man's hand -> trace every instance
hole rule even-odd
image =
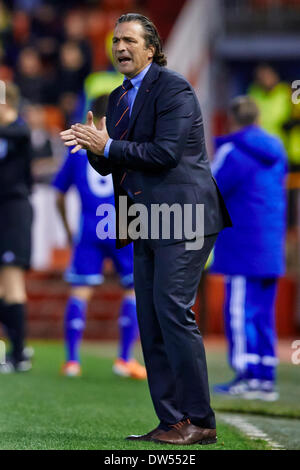
[[[109,137],[106,127],[106,119],[105,117],[101,119],[99,129],[93,128],[88,125],[78,124],[71,126],[77,142],[83,148],[90,150],[93,153],[97,155],[103,155],[105,146],[107,141]]]
[[[60,134],[61,138],[66,146],[76,146],[71,151],[71,153],[75,153],[84,147],[80,146],[77,141],[74,133],[72,129],[67,129],[69,130],[62,131]],[[90,110],[87,115],[87,118],[86,125],[94,129],[96,129],[96,127],[93,121],[93,114]]]
[[[89,150],[97,155],[103,155],[106,143],[109,138],[106,127],[106,117],[102,118],[100,122],[99,129],[97,129],[93,122],[93,115],[90,110],[87,115],[87,121],[86,125],[80,124],[73,125],[71,129],[61,132],[61,137],[67,147],[76,145],[71,151],[72,154],[83,148]]]

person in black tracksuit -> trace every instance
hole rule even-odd
[[[31,184],[31,158],[30,133],[26,124],[19,118],[18,113],[19,92],[16,86],[12,84],[6,84],[6,104],[0,104],[0,321],[11,344],[11,350],[5,363],[0,365],[0,372],[24,371],[31,368],[31,364],[24,348],[25,326],[26,295],[24,274],[30,265],[31,242],[32,209],[29,199]]]

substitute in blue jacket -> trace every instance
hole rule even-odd
[[[114,195],[112,177],[99,175],[88,162],[85,150],[81,150],[78,155],[68,153],[62,166],[54,179],[53,184],[57,191],[57,206],[62,218],[70,243],[73,247],[71,264],[64,277],[72,285],[71,294],[65,312],[65,324],[66,362],[63,368],[63,373],[68,376],[75,376],[80,375],[81,371],[79,354],[80,344],[85,323],[87,304],[92,295],[94,286],[103,283],[102,267],[104,258],[111,258],[120,277],[121,284],[124,289],[124,297],[121,305],[119,321],[120,329],[120,337],[119,356],[114,363],[113,370],[118,375],[131,377],[137,379],[146,379],[146,373],[145,368],[132,358],[132,350],[138,335],[138,331],[135,296],[133,286],[133,254],[131,245],[119,250],[115,249],[115,241],[112,237],[101,241],[97,235],[97,225],[100,219],[96,214],[97,209],[100,204],[109,204],[114,206]],[[72,185],[77,189],[81,202],[81,216],[79,230],[73,239],[67,220],[65,206],[65,194]],[[105,114],[107,96],[103,95],[94,101],[93,108],[94,114],[98,120]]]
[[[212,169],[232,220],[233,227],[225,229],[219,236],[215,248],[213,271],[226,275],[225,328],[229,346],[229,361],[236,374],[232,382],[215,386],[214,392],[241,396],[245,398],[258,398],[271,401],[279,398],[275,386],[275,373],[277,361],[275,349],[276,334],[275,330],[274,307],[278,277],[284,272],[285,217],[286,203],[284,184],[287,167],[287,158],[280,140],[263,131],[257,124],[258,118],[258,110],[251,98],[245,96],[234,99],[230,107],[229,116],[231,134],[216,139],[217,150]]]

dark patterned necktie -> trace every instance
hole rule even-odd
[[[115,117],[116,115],[115,122],[113,132],[113,139],[120,140],[124,139],[127,133],[129,125],[130,115],[130,109],[128,97],[128,92],[133,86],[130,80],[125,79],[121,88],[120,96],[117,102],[117,108],[115,112]]]

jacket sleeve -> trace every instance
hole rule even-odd
[[[194,120],[195,96],[187,83],[179,81],[163,90],[157,100],[157,108],[154,139],[150,142],[141,143],[126,141],[117,141],[115,140],[111,143],[108,161],[114,165],[121,166],[128,169],[142,171],[159,172],[168,169],[173,168],[177,166],[183,153]]]
[[[112,166],[109,161],[106,157],[97,155],[93,153],[88,150],[87,155],[89,162],[91,165],[97,172],[103,176],[105,176],[111,173],[112,173],[113,169]]]

